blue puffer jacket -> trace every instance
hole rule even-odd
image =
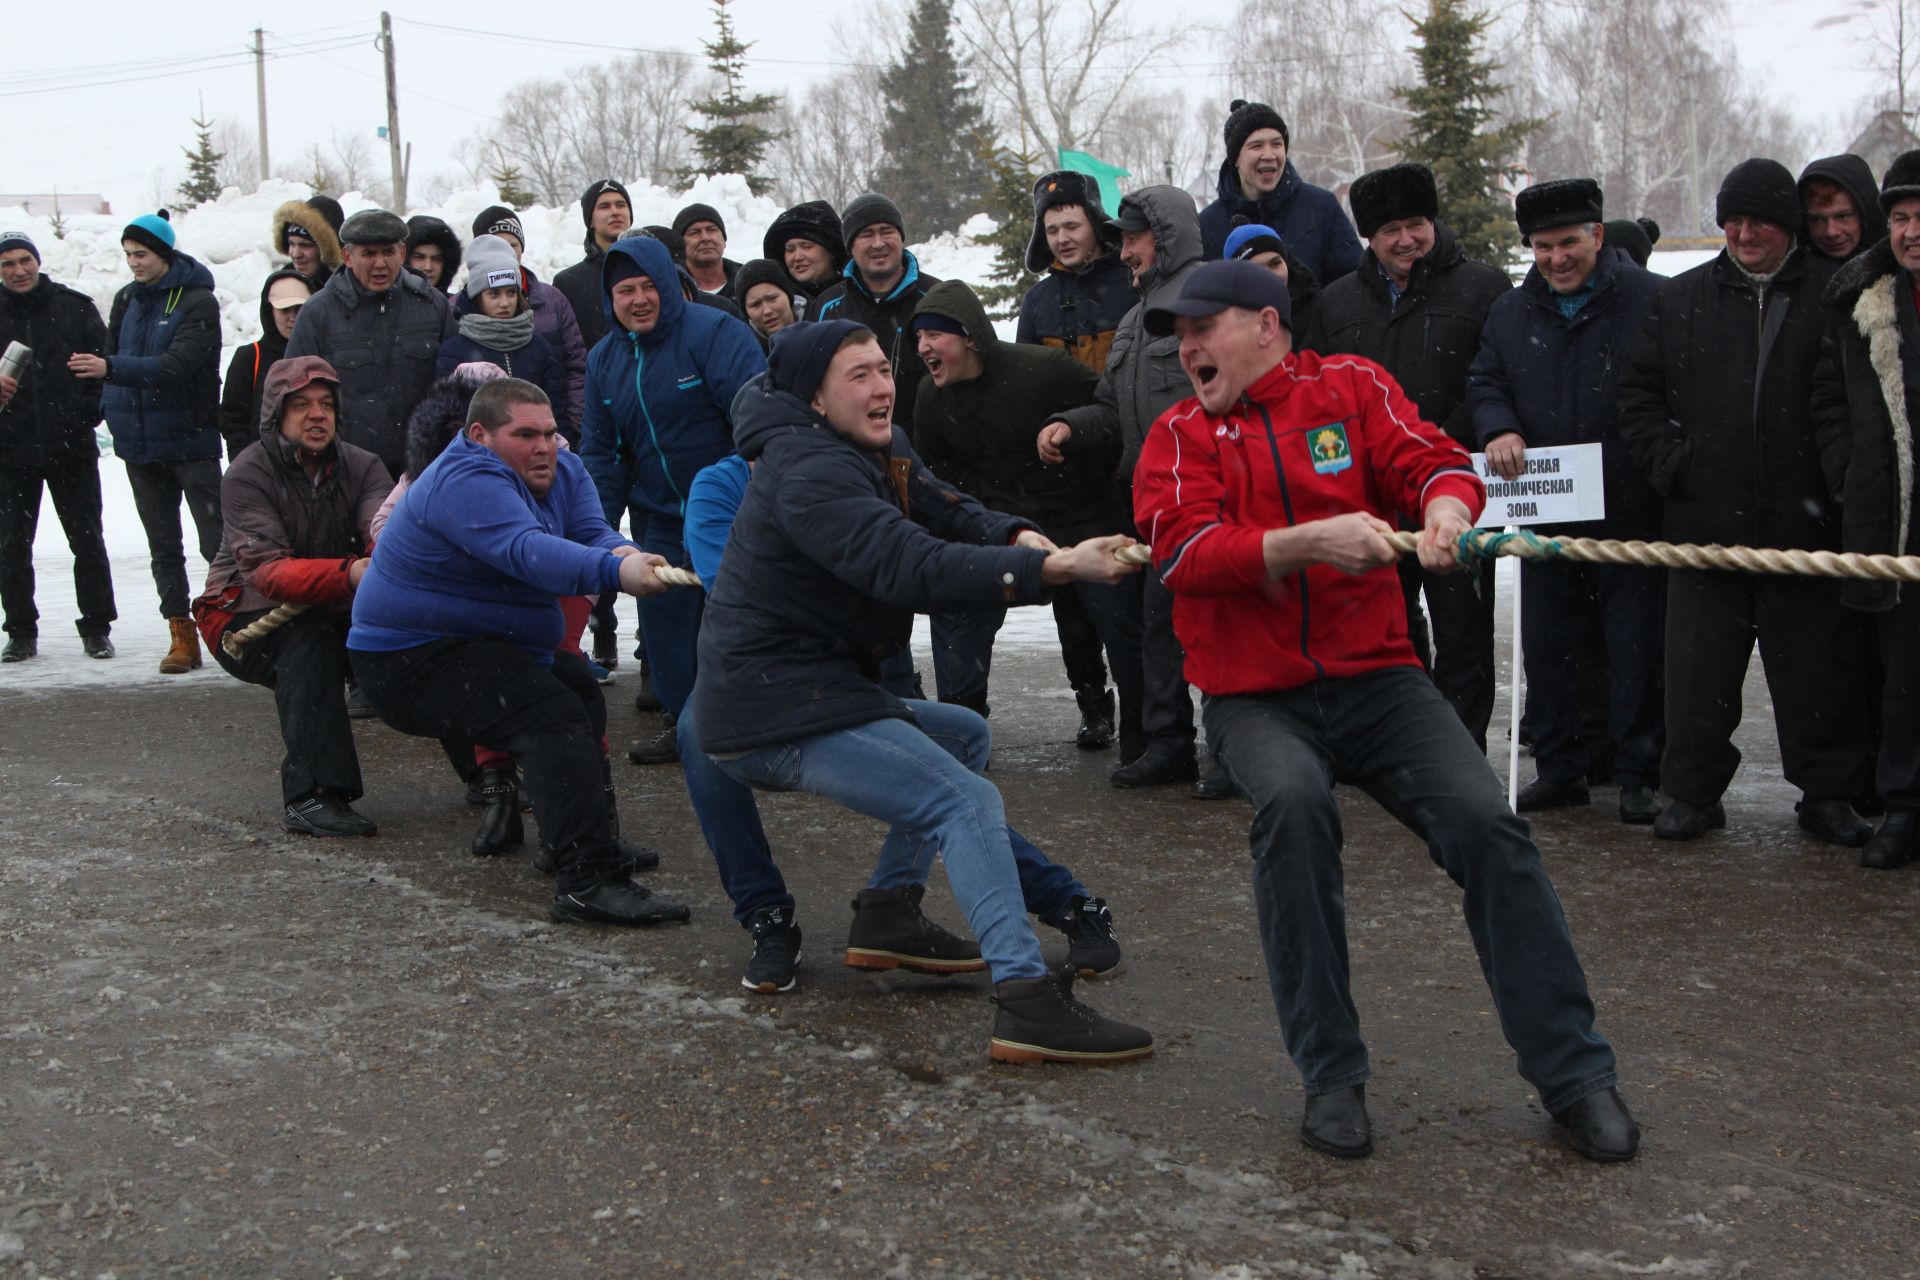
[[[131,283],[118,292],[112,304],[108,327],[109,368],[100,406],[113,438],[115,455],[131,463],[219,459],[222,447],[218,426],[221,325],[214,278],[205,266],[187,254],[177,254],[168,272],[155,284]]]
[[[767,367],[762,349],[749,326],[713,308],[689,305],[679,289],[679,276],[663,243],[648,237],[632,237],[616,242],[602,259],[601,299],[609,330],[588,356],[585,409],[580,432],[580,454],[594,480],[607,520],[616,526],[628,505],[666,516],[683,517],[687,490],[697,473],[733,449],[730,409],[738,390]],[[604,269],[624,257],[637,264],[660,289],[660,315],[651,333],[631,334],[615,320]]]
[[[703,616],[694,701],[703,747],[712,752],[745,751],[887,718],[911,718],[906,706],[876,683],[882,661],[908,645],[914,612],[940,612],[1040,602],[1046,595],[1040,572],[1046,552],[1008,544],[1029,522],[988,510],[928,472],[896,424],[886,456],[851,443],[791,394],[773,390],[762,377],[750,383],[737,406],[736,437],[742,457],[757,460]]]
[[[1199,214],[1205,259],[1220,259],[1235,216],[1246,216],[1251,222],[1266,225],[1279,232],[1288,250],[1306,263],[1323,287],[1355,269],[1363,252],[1355,229],[1333,192],[1304,182],[1289,158],[1278,186],[1255,202],[1242,196],[1237,168],[1224,162],[1218,176],[1217,199]]]

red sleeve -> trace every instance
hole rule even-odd
[[[329,559],[303,559],[283,556],[260,563],[252,569],[251,576],[255,589],[277,602],[312,605],[345,604],[353,598],[348,573],[352,557]]]
[[[1170,410],[1148,430],[1134,474],[1135,523],[1152,549],[1156,568],[1169,590],[1186,595],[1219,595],[1271,589],[1263,547],[1265,525],[1235,521],[1226,508],[1227,492],[1219,451],[1207,416],[1190,400]]]
[[[1360,411],[1360,431],[1381,493],[1398,511],[1415,520],[1423,520],[1426,504],[1438,495],[1458,498],[1468,507],[1470,519],[1477,520],[1485,503],[1485,492],[1467,451],[1434,425],[1426,421],[1395,380],[1375,363],[1359,358],[1341,358],[1351,381],[1352,398]]]

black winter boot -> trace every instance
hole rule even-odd
[[[654,849],[629,843],[621,837],[619,814],[610,758],[603,757],[603,788],[606,804],[609,828],[615,840],[618,851],[618,864],[627,874],[654,869],[659,865],[660,855]]]
[[[918,972],[944,974],[982,971],[986,966],[977,943],[950,932],[927,917],[921,908],[925,885],[886,890],[862,889],[852,904],[855,914],[849,933],[844,963],[849,967],[871,970],[903,968]]]
[[[1076,741],[1077,748],[1084,750],[1103,750],[1112,745],[1115,739],[1115,699],[1112,691],[1104,688],[1080,687],[1075,689],[1076,699],[1082,718]]]
[[[998,1008],[988,1054],[993,1061],[1012,1063],[1057,1062],[1075,1064],[1100,1064],[1120,1062],[1151,1055],[1154,1046],[1151,1034],[1144,1029],[1104,1017],[1073,998],[1073,974],[1062,972],[1041,977],[997,982],[992,1000]]]
[[[477,789],[485,804],[479,826],[471,840],[470,851],[475,857],[495,857],[519,846],[524,842],[524,826],[518,803],[517,780],[514,769],[483,769]]]

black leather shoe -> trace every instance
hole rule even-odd
[[[1515,811],[1519,813],[1532,812],[1556,808],[1582,806],[1590,803],[1590,791],[1585,779],[1575,779],[1562,782],[1554,782],[1538,776],[1534,781],[1520,790],[1516,798]]]
[[[673,764],[679,761],[676,730],[669,728],[655,738],[634,743],[628,750],[629,761],[637,765]]]
[[[1307,1097],[1301,1127],[1301,1138],[1308,1147],[1336,1157],[1349,1159],[1363,1157],[1373,1150],[1369,1118],[1366,1111],[1363,1084]]]
[[[1113,771],[1110,775],[1111,784],[1120,789],[1196,782],[1199,776],[1195,751],[1191,744],[1166,741],[1156,741],[1150,743],[1137,759]]]
[[[1640,785],[1627,785],[1622,787],[1618,807],[1619,820],[1623,823],[1634,825],[1643,825],[1653,823],[1662,811],[1654,788]]]
[[[12,635],[0,651],[0,663],[17,663],[37,656],[37,635]]]
[[[1603,1163],[1624,1162],[1634,1158],[1639,1146],[1640,1130],[1616,1089],[1611,1087],[1580,1099],[1554,1116],[1554,1121],[1568,1130],[1569,1143],[1577,1153],[1589,1160]]]
[[[1898,869],[1914,861],[1920,845],[1920,816],[1909,810],[1890,810],[1880,828],[1861,850],[1861,867],[1869,869]]]
[[[1654,833],[1657,839],[1683,841],[1696,839],[1712,830],[1725,828],[1726,822],[1723,806],[1717,801],[1705,806],[1699,806],[1674,797],[1667,804],[1654,823]]]
[[[116,651],[109,637],[101,633],[90,633],[81,635],[83,652],[87,658],[102,660],[111,659],[116,656]]]
[[[1864,847],[1875,835],[1871,825],[1856,814],[1847,800],[1818,800],[1802,800],[1798,808],[1798,824],[1800,828],[1826,842],[1848,848]]]
[[[1192,785],[1191,793],[1194,798],[1205,800],[1218,800],[1236,798],[1238,790],[1223,765],[1216,761],[1214,765]]]
[[[642,926],[689,921],[689,906],[660,896],[638,884],[622,878],[570,893],[556,893],[550,906],[550,916],[555,922]]]

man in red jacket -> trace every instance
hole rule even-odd
[[[1432,857],[1463,890],[1466,921],[1518,1066],[1581,1155],[1606,1162],[1632,1158],[1639,1132],[1617,1091],[1613,1048],[1593,1027],[1594,1011],[1559,903],[1525,823],[1511,812],[1484,755],[1425,674],[1410,644],[1393,548],[1383,538],[1399,515],[1422,519],[1421,565],[1438,573],[1454,567],[1453,549],[1485,501],[1466,452],[1429,424],[1382,367],[1362,357],[1293,353],[1289,293],[1279,278],[1250,262],[1222,261],[1195,271],[1176,297],[1146,312],[1149,332],[1180,334],[1180,358],[1197,394],[1168,410],[1148,433],[1135,475],[1135,516],[1173,600],[1189,680],[1203,691],[1206,735],[1256,812],[1250,836],[1259,927],[1282,1032],[1308,1093],[1301,1135],[1311,1148],[1353,1158],[1372,1149],[1363,1091],[1370,1068],[1348,982],[1335,778],[1356,782],[1427,843]]]

